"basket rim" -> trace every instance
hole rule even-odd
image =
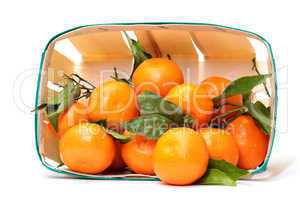
[[[49,47],[52,42],[58,38],[63,35],[83,28],[101,26],[120,26],[143,25],[186,25],[205,26],[209,26],[217,28],[233,30],[242,32],[256,37],[262,41],[266,46],[271,59],[271,64],[274,74],[273,74],[275,82],[274,83],[275,90],[274,97],[274,125],[272,129],[268,150],[268,151],[263,164],[255,170],[250,171],[252,175],[264,172],[267,168],[268,164],[270,160],[272,150],[275,139],[277,122],[278,93],[278,89],[277,82],[278,82],[276,65],[274,56],[271,44],[262,36],[258,34],[251,31],[246,30],[239,28],[229,26],[210,23],[200,22],[170,22],[166,21],[164,22],[126,22],[104,23],[82,25],[71,28],[61,32],[55,35],[49,40],[44,48],[40,61],[36,90],[35,101],[34,125],[35,133],[35,148],[39,159],[43,166],[50,170],[60,174],[69,175],[78,178],[87,179],[110,180],[121,180],[144,181],[158,181],[160,178],[146,177],[137,178],[135,177],[101,177],[89,176],[88,174],[84,175],[69,171],[61,170],[58,168],[51,166],[45,162],[41,154],[39,149],[38,130],[38,112],[37,108],[39,104],[40,86],[41,79],[43,68],[45,56]]]

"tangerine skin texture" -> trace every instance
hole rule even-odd
[[[65,111],[59,115],[58,120],[58,136],[60,139],[62,135],[70,128],[77,124],[85,122],[88,122],[88,113],[86,105],[80,102],[76,101]]]
[[[222,94],[224,90],[231,82],[231,81],[225,78],[217,76],[212,76],[202,81],[200,85],[201,85],[201,87],[205,89],[207,94],[208,95],[212,98],[216,97]],[[229,97],[222,101],[222,103],[228,102],[229,103],[241,105],[243,104],[243,99],[242,95],[238,95],[230,97]],[[238,107],[231,105],[224,105],[220,111],[221,114]]]
[[[200,124],[206,123],[211,119],[213,112],[213,102],[211,98],[206,95],[206,91],[201,87],[198,86],[194,84],[183,84],[176,86],[171,89],[165,98],[167,100],[175,104],[180,107],[183,111],[190,114],[193,118],[197,119]]]
[[[137,135],[132,140],[125,144],[122,144],[121,150],[121,154],[124,161],[129,168],[131,170],[136,173],[141,174],[154,175],[153,156],[154,149],[156,144],[156,140],[153,140],[147,139],[143,136]]]
[[[147,90],[157,94],[163,97],[168,93],[171,88],[184,82],[183,74],[180,68],[177,64],[170,60],[162,58],[153,58],[146,60],[138,66],[133,75],[132,80],[136,90],[137,94]]]
[[[193,183],[203,176],[206,171],[208,163],[209,157],[208,151],[204,140],[202,135],[189,128],[171,128],[159,138],[154,152],[154,169],[157,176],[164,182],[168,184],[177,185],[188,185]]]
[[[115,145],[114,141],[111,136],[106,133],[103,127],[96,124],[88,123],[81,123],[70,128],[62,137],[59,142],[60,157],[64,164],[70,169],[74,171],[83,173],[92,174],[97,174],[102,172],[109,167],[113,160],[115,156]]]
[[[135,94],[134,89],[124,82],[111,80],[105,82],[93,91],[89,99],[89,106],[88,104],[89,112],[89,117],[90,121],[97,121],[101,120],[106,119],[109,125],[112,124],[114,125],[118,123],[125,122],[137,117],[138,113],[136,102],[136,98]]]
[[[210,158],[216,160],[224,160],[236,166],[238,164],[239,156],[239,150],[234,138],[228,131],[222,129],[212,128],[203,128],[205,129],[200,129],[199,133],[202,134],[203,137],[206,143],[209,153]]]
[[[265,159],[268,147],[268,143],[269,139],[267,135],[265,135],[263,131],[257,126],[253,118],[247,115],[242,115],[229,124],[226,128],[227,131],[231,132],[238,146],[239,152],[240,157],[239,158],[238,167],[243,169],[247,169],[247,170],[256,168],[263,163],[264,159]]]

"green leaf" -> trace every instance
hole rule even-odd
[[[59,105],[60,104],[47,104],[46,110],[47,114],[54,112],[58,109]]]
[[[214,160],[210,159],[209,161],[208,168],[204,176],[200,179],[198,183],[200,184],[207,185],[221,185],[234,186],[236,185],[236,181],[241,177],[246,175],[250,173],[246,170],[240,169],[233,165],[223,160]]]
[[[209,161],[208,168],[211,169],[217,169],[222,171],[223,172],[233,180],[235,181],[239,179],[242,176],[244,176],[250,173],[246,170],[240,169],[230,163],[227,162],[223,160],[214,160],[210,159]]]
[[[186,114],[176,105],[170,102],[163,99],[158,95],[149,91],[145,91],[138,95],[138,101],[140,112],[141,115],[158,114],[165,116],[179,125],[182,126],[185,124],[192,124],[194,121],[192,117]]]
[[[59,92],[57,99],[54,101],[58,104],[55,104],[55,106],[52,104],[47,104],[52,107],[49,107],[49,109],[47,105],[47,110],[48,118],[51,124],[56,131],[57,129],[58,117],[60,113],[64,112],[67,108],[71,106],[76,99],[77,98],[79,97],[81,92],[80,87],[81,86],[75,85],[73,81],[68,79],[68,81],[61,92]],[[57,107],[57,109],[54,108]]]
[[[61,92],[51,91],[51,93],[48,93],[48,95],[47,104],[52,105],[56,105],[60,103],[63,98],[63,90],[59,91]]]
[[[146,136],[148,138],[157,138],[162,134],[167,131],[170,127],[177,126],[177,124],[174,124],[174,122],[168,118],[162,115],[158,114],[151,114],[147,115],[143,115],[139,117],[134,119],[131,121],[126,123],[124,127],[127,130],[134,133]]]
[[[209,169],[205,172],[207,173],[198,181],[198,184],[205,185],[221,185],[232,186],[236,186],[236,181],[234,180],[224,172],[218,169]]]
[[[68,95],[72,93],[74,96],[79,97],[80,95],[80,88],[77,84],[76,86],[73,80],[67,79],[67,81],[63,88],[60,92],[54,92],[52,95],[48,96],[47,104],[54,105],[59,104],[65,100],[66,99],[66,95]]]
[[[80,96],[80,88],[79,86],[74,84],[74,82],[70,81],[68,81],[68,82],[62,91],[61,99],[60,100],[60,104],[56,112],[62,112],[71,105],[74,101],[74,100]]]
[[[130,38],[126,32],[124,32],[126,37],[131,51],[134,57],[134,67],[132,73],[130,77],[130,81],[135,70],[144,60],[152,58],[151,54],[150,54],[145,51],[144,50],[139,42],[134,40]]]
[[[132,136],[128,135],[127,136],[117,132],[118,131],[113,130],[109,128],[107,128],[107,121],[106,119],[102,119],[104,120],[100,120],[92,123],[94,123],[97,124],[103,127],[107,133],[108,134],[112,136],[114,138],[118,140],[123,143],[125,143],[129,142],[132,138]]]
[[[241,94],[241,95],[245,95],[251,92],[254,87],[265,82],[267,78],[271,76],[271,74],[265,74],[267,75],[262,75],[248,76],[242,77],[232,82],[228,85],[220,96],[214,98],[214,101],[218,100],[221,98],[225,98]]]
[[[259,109],[263,114],[269,118],[271,116],[270,111],[270,107],[267,108],[261,101],[256,101],[254,104],[257,109],[258,107],[258,111]]]
[[[143,135],[149,138],[157,138],[171,127],[186,126],[190,127],[196,122],[191,116],[186,114],[178,107],[174,104],[170,102],[163,99],[158,95],[149,91],[145,91],[138,96],[138,102],[141,116],[125,124],[125,129],[131,132]]]
[[[54,129],[57,130],[58,122],[58,118],[60,113],[58,112],[53,112],[49,114],[48,113],[48,117],[49,121]]]
[[[245,105],[248,109],[248,113],[255,119],[264,131],[265,134],[269,135],[271,131],[271,124],[270,111],[262,102],[258,101],[254,102],[256,103],[251,103],[249,99],[246,102],[245,100]]]
[[[107,126],[107,120],[106,119],[102,119],[104,120],[100,120],[92,123],[95,123],[101,126],[106,128]]]
[[[195,119],[191,116],[187,114],[186,113],[183,119],[184,122],[183,125],[180,126],[187,127],[193,127],[193,125],[197,123]]]
[[[105,128],[106,132],[114,138],[118,140],[123,143],[125,143],[129,142],[132,138],[130,135],[126,135],[128,136],[119,133],[113,130],[106,128],[106,130]]]

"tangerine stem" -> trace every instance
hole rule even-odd
[[[217,116],[213,118],[210,122],[211,125],[213,121],[214,122],[215,120],[224,118],[233,113],[238,112],[244,113],[247,112],[248,108],[247,110],[247,107],[243,106],[240,107],[235,109],[233,109],[223,114]]]
[[[252,60],[253,64],[252,70],[255,70],[258,75],[261,75],[259,71],[258,70],[256,63],[256,58],[255,56]],[[270,93],[267,87],[265,82],[264,81],[263,85],[266,92],[269,97],[271,97]]]
[[[224,103],[218,104],[217,103],[216,107],[220,107],[226,105],[239,106],[239,107],[244,106],[242,104],[238,104],[227,102]]]
[[[71,74],[71,76],[75,76],[76,77],[81,81],[85,82],[86,83],[90,86],[93,88],[91,89],[95,89],[96,87],[91,83],[83,78],[77,74],[73,74],[75,73]]]

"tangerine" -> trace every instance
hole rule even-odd
[[[245,169],[254,169],[261,165],[265,159],[268,148],[268,136],[262,131],[260,127],[257,126],[253,118],[247,115],[242,115],[237,118],[229,124],[225,129],[230,132],[233,136],[237,144],[239,151],[239,158],[238,167]]]
[[[78,123],[88,122],[88,113],[86,105],[84,103],[77,101],[73,103],[69,108],[59,115],[58,120],[58,137],[60,138],[67,130],[75,125],[80,124]]]
[[[115,125],[120,123],[125,122],[137,117],[138,113],[136,102],[136,98],[135,94],[134,89],[124,82],[120,81],[112,80],[108,80],[110,81],[106,81],[93,91],[89,99],[89,106],[88,104],[89,112],[89,119],[92,121],[106,120],[109,126]]]
[[[202,81],[200,85],[201,85],[202,88],[204,88],[207,94],[208,95],[212,98],[222,95],[222,94],[225,89],[231,82],[231,81],[225,78],[217,76],[212,76]],[[224,113],[235,108],[238,108],[234,105],[241,105],[243,104],[243,99],[242,95],[234,95],[236,96],[229,97],[224,100],[221,100],[222,105],[223,104],[227,103],[231,104],[235,104],[233,105],[223,105],[220,110],[220,113]]]
[[[115,156],[115,146],[114,141],[112,137],[106,133],[104,128],[96,124],[90,123],[81,123],[74,126],[67,131],[63,135],[59,141],[59,147],[60,155],[61,159],[66,166],[73,171],[90,174],[96,174],[100,173],[106,169],[110,166]]]
[[[208,151],[204,140],[201,134],[198,133],[191,128],[174,128],[170,129],[166,132],[158,139],[154,152],[154,169],[157,176],[164,182],[169,184],[178,185],[186,185],[194,183],[198,179],[203,176],[206,171],[208,163],[209,157]]]
[[[238,147],[232,135],[227,131],[223,129],[211,128],[204,128],[199,130],[199,131],[202,135],[206,143],[209,153],[211,159],[218,160],[224,160],[236,166],[238,162],[239,158],[239,152]]]
[[[165,99],[175,104],[180,107],[183,111],[190,114],[193,118],[197,119],[200,124],[206,123],[211,119],[213,112],[213,102],[211,98],[210,98],[206,95],[206,91],[202,88],[194,84],[189,83],[191,84],[183,84],[173,87],[166,96]]]
[[[133,74],[132,81],[138,94],[146,90],[157,94],[163,97],[168,93],[171,88],[184,82],[183,74],[179,66],[171,60],[162,58],[151,58],[153,59],[148,59],[139,65]]]
[[[154,148],[156,144],[156,140],[151,139],[147,139],[146,137],[139,135],[135,135],[133,139],[127,143],[123,144],[122,145],[121,150],[121,154],[124,161],[129,168],[131,170],[135,172],[136,173],[141,174],[154,175],[153,160],[153,156]],[[132,134],[127,131],[126,130],[124,134]]]

